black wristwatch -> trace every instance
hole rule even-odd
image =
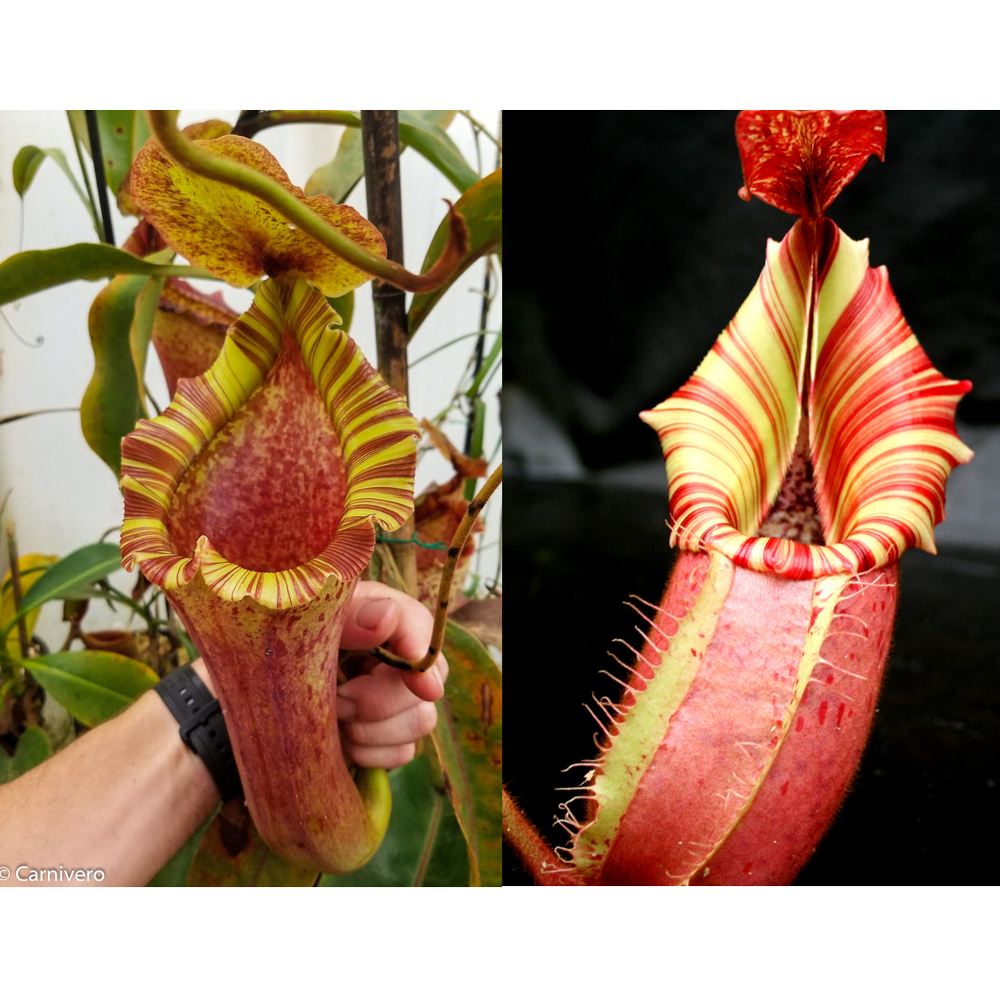
[[[224,803],[242,794],[242,786],[220,704],[213,696],[189,663],[170,672],[154,687],[180,726],[179,737],[205,764],[217,786]]]

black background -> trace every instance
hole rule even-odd
[[[507,382],[528,393],[568,433],[588,471],[660,456],[656,435],[636,419],[686,380],[751,289],[763,265],[765,238],[782,239],[794,219],[758,201],[743,203],[735,194],[743,180],[733,132],[736,112],[509,114],[504,126],[536,183],[514,187],[506,241]],[[871,742],[841,813],[797,884],[997,884],[1000,871],[996,841],[1000,771],[1000,552],[984,528],[983,548],[943,549],[937,559],[917,551],[905,554],[896,635]],[[548,831],[567,778],[559,769],[593,754],[594,723],[581,705],[591,693],[615,695],[617,687],[597,672],[614,665],[605,653],[615,637],[635,637],[636,615],[620,603],[632,592],[657,602],[670,569],[666,495],[582,482],[556,483],[528,479],[513,448],[508,461],[505,518],[508,718],[505,781],[544,833]],[[887,264],[896,297],[933,363],[950,378],[970,378],[975,388],[960,406],[959,419],[971,424],[1000,424],[1000,114],[988,112],[888,112],[886,163],[871,160],[828,212],[851,238],[870,237],[872,266]],[[528,881],[512,862],[504,877],[509,884]],[[507,441],[533,431],[506,421]]]

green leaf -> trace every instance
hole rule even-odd
[[[18,742],[12,762],[13,778],[19,777],[45,760],[53,754],[48,737],[42,728],[35,726],[30,726],[25,729]]]
[[[472,814],[474,835],[469,836],[470,848],[477,852],[482,886],[500,885],[502,881],[501,834],[502,714],[502,674],[481,642],[460,625],[448,619],[443,647],[449,666],[449,677],[434,739],[449,782],[452,801],[460,820]],[[463,828],[468,834],[468,826],[463,822]]]
[[[121,568],[121,554],[117,544],[100,542],[81,547],[51,566],[39,577],[24,594],[20,614],[24,614],[48,601],[61,599]]]
[[[413,337],[430,312],[457,277],[481,256],[502,250],[502,169],[499,169],[469,188],[454,207],[464,217],[469,230],[469,249],[449,283],[434,291],[415,295],[411,303],[408,318],[409,338]],[[426,272],[437,259],[445,245],[449,229],[446,215],[433,237],[422,266],[422,273]]]
[[[75,140],[85,149],[88,154],[92,156],[89,137],[89,133],[86,120],[85,111],[81,110],[68,110],[67,115]]]
[[[107,184],[113,193],[117,193],[139,150],[151,135],[145,113],[139,110],[103,110],[96,113]]]
[[[50,566],[43,564],[33,566],[27,569],[22,569],[21,574],[21,581],[22,589],[35,582],[39,575],[45,571]],[[4,583],[0,589],[0,597],[6,596],[13,586],[13,582],[8,573]]]
[[[140,292],[149,287],[148,280],[140,276],[120,276],[113,279],[96,297],[90,310],[88,322],[95,363],[94,372],[81,402],[81,424],[84,436],[91,449],[107,464],[118,479],[121,475],[121,439],[134,429],[136,422],[144,413],[134,360],[137,344],[131,339]],[[159,293],[151,303],[154,316]],[[153,316],[149,316],[150,331]],[[148,350],[148,332],[145,345]]]
[[[134,313],[129,332],[130,351],[137,381],[138,406],[142,416],[149,417],[145,404],[145,371],[149,345],[159,303],[166,277],[159,276],[148,278],[135,300]],[[120,445],[118,451],[118,472],[120,475]]]
[[[472,384],[465,394],[467,398],[474,399],[478,396],[480,388],[490,375],[491,368],[496,361],[502,348],[502,331],[497,337],[482,364]],[[482,454],[481,450],[478,454],[469,453],[473,457],[478,457]]]
[[[189,662],[193,662],[199,658],[200,654],[186,630],[178,623],[176,618],[174,618],[176,634],[180,639],[188,654]]]
[[[204,269],[174,264],[162,264],[142,259],[112,246],[96,243],[83,243],[54,249],[26,251],[13,255],[0,263],[0,306],[70,281],[81,280],[93,281],[123,274],[177,276],[189,278],[212,278]]]
[[[0,749],[0,784],[16,779],[42,762],[52,755],[52,750],[46,733],[40,727],[28,726],[18,741],[14,756],[10,757]]]
[[[116,715],[159,681],[157,674],[144,664],[119,654],[88,650],[53,653],[20,662],[48,693],[82,723],[92,727]]]
[[[452,148],[458,156],[462,156],[460,150],[447,133],[448,129],[457,115],[457,110],[415,110],[404,113],[409,117],[415,117],[425,124],[438,130],[443,136],[443,141]]]
[[[457,147],[444,131],[424,118],[410,111],[399,111],[400,140],[411,146],[442,172],[461,192],[465,192],[480,180],[478,173],[465,161]]]
[[[193,861],[208,828],[218,811],[217,808],[206,821],[198,828],[178,851],[146,885],[150,887],[176,887],[185,886]]]
[[[353,316],[354,306],[354,290],[352,290],[339,297],[327,297],[328,302],[341,318],[342,324],[339,329],[345,334],[349,332]]]
[[[430,762],[422,755],[390,773],[393,807],[386,836],[374,857],[358,871],[344,875],[323,875],[318,886],[468,886],[469,868],[463,837],[448,799],[433,784]]]
[[[47,155],[45,150],[31,144],[20,149],[14,160],[12,172],[15,191],[22,198],[29,187],[34,177]]]
[[[484,401],[477,396],[472,399],[473,410],[472,431],[469,447],[467,453],[470,458],[480,458],[483,454],[483,446],[486,416],[486,406]],[[474,499],[478,480],[474,478],[469,478],[465,480],[463,496],[470,501]]]
[[[304,193],[308,196],[325,194],[338,204],[342,204],[364,175],[362,142],[360,128],[345,128],[336,154],[332,161],[316,169],[307,182]]]
[[[223,805],[208,827],[191,865],[186,884],[190,886],[286,886],[299,887],[314,886],[319,872],[298,866],[279,857],[267,847],[253,823],[248,810],[240,797]]]
[[[30,145],[22,148],[15,158],[13,166],[13,181],[16,192],[23,199],[35,176],[46,157],[52,158],[58,165],[69,180],[92,220],[96,222],[90,202],[78,183],[70,168],[64,153],[58,148],[43,149]]]
[[[104,163],[106,182],[112,193],[116,194],[131,166],[138,151],[151,135],[145,113],[140,110],[97,110],[96,116]],[[93,157],[85,113],[81,110],[71,110],[67,113],[75,139]]]
[[[314,172],[307,183],[305,190],[307,196],[325,194],[338,204],[343,203],[364,175],[363,154],[360,128],[345,128],[335,158]],[[455,117],[455,111],[412,111],[400,113],[401,123],[404,115],[408,116],[406,129],[400,128],[400,153],[409,146],[408,137],[421,126],[434,130],[434,142],[450,147],[452,159],[448,161],[453,164],[455,159],[464,163],[460,152],[444,131]]]
[[[430,736],[447,779],[446,792],[465,842],[470,876],[470,886],[482,886],[482,878],[479,862],[478,832],[475,815],[473,791],[451,713],[451,709],[447,695],[438,701],[438,724]]]
[[[474,414],[473,425],[473,431],[468,455],[473,458],[478,458],[482,456],[486,409],[484,401],[477,397],[473,401]]]

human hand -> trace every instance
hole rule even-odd
[[[355,677],[338,688],[337,711],[341,726],[342,746],[348,758],[358,766],[388,768],[402,766],[414,757],[416,740],[429,734],[436,724],[437,712],[433,702],[442,696],[448,669],[444,656],[440,654],[434,664],[425,673],[411,673],[380,662],[368,673]],[[358,584],[346,614],[341,644],[342,648],[363,650],[383,645],[398,655],[410,659],[418,659],[426,653],[433,629],[433,616],[421,603],[403,593],[379,583],[363,581]]]

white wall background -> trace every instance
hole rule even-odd
[[[64,555],[122,522],[122,498],[110,469],[86,446],[77,412],[37,416],[0,427],[0,498],[12,489],[6,513],[16,525],[20,551]],[[5,307],[0,322],[0,416],[44,408],[78,407],[94,368],[86,320],[90,305],[105,282],[78,281],[43,292]],[[96,240],[89,216],[55,162],[46,159],[26,196],[23,210],[10,178],[14,157],[23,145],[63,148],[74,171],[79,173],[65,112],[0,112],[0,260],[20,250],[43,249]],[[457,189],[415,151],[406,150],[401,161],[405,266],[418,271],[430,240],[446,211],[442,198],[457,199]],[[421,327],[410,347],[411,362],[446,342],[479,328],[485,261],[479,261],[454,284]],[[303,188],[313,170],[335,156],[343,127],[296,124],[266,130],[255,137],[275,154],[293,182]],[[471,337],[423,361],[410,375],[410,407],[418,420],[438,414],[454,393],[476,343]],[[487,510],[479,570],[486,580],[497,574],[502,496],[499,490]],[[351,334],[374,366],[376,362],[370,283],[357,290]],[[435,452],[427,452],[418,463],[416,489],[451,478],[451,466]],[[483,451],[490,457],[500,438],[497,398],[502,372],[484,394],[489,412]],[[35,631],[52,646],[61,645],[65,632],[59,604],[44,609]],[[473,131],[460,115],[448,131],[471,165],[477,164]],[[241,312],[248,306],[252,295],[215,281],[195,282],[208,293],[223,288],[227,303]],[[165,405],[168,395],[154,350],[150,352],[147,380],[156,402]],[[93,601],[84,626],[90,629],[108,628],[122,617]],[[180,126],[215,117],[235,123],[238,110],[181,112]],[[136,220],[119,216],[111,199],[115,238],[120,246]],[[464,443],[465,425],[457,411],[444,429],[460,448]],[[482,174],[493,171],[495,148],[481,138]],[[346,202],[367,216],[363,180]],[[501,326],[502,301],[499,287],[487,326],[492,330]],[[471,110],[495,134],[498,110]],[[123,570],[112,580],[122,590],[131,589]],[[6,572],[7,557],[4,545],[0,571]],[[502,460],[499,452],[489,468]]]

